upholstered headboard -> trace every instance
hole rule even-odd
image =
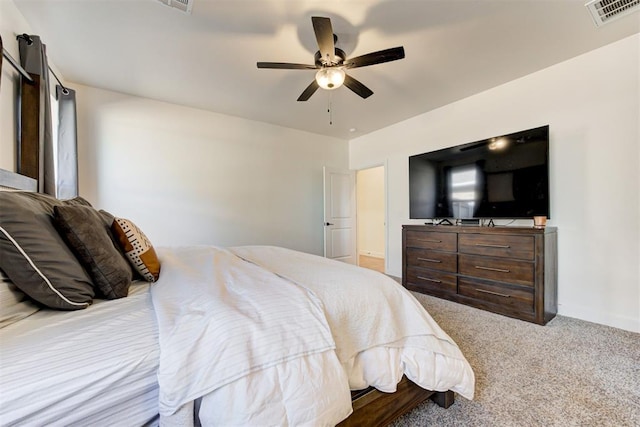
[[[0,169],[0,188],[4,188],[20,190],[31,191],[37,191],[37,181],[32,178],[2,169]]]

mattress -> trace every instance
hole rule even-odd
[[[41,310],[25,319],[0,330],[0,426],[46,425],[50,426],[93,425],[127,426],[153,423],[158,413],[157,369],[159,358],[158,335],[148,283],[136,282],[131,286],[128,298],[108,301],[96,300],[92,306],[84,310],[68,312]]]

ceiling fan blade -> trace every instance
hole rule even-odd
[[[345,75],[344,85],[358,95],[366,99],[374,93],[370,89],[354,78],[348,75]]]
[[[396,47],[388,49],[374,52],[353,58],[347,60],[346,63],[347,68],[354,68],[368,66],[376,64],[398,60],[405,58],[404,47]]]
[[[297,100],[298,101],[307,101],[316,91],[319,87],[318,83],[314,79],[311,84],[304,90]]]
[[[270,69],[317,69],[318,67],[314,65],[300,64],[290,63],[268,62],[257,62],[257,68]]]
[[[335,51],[334,38],[331,22],[330,18],[322,17],[312,17],[312,22],[317,41],[323,60],[333,64]]]

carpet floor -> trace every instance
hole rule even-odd
[[[455,403],[448,409],[442,409],[429,400],[394,422],[393,427],[416,426],[543,426],[640,426],[640,334],[557,315],[545,327],[491,313],[429,296],[413,293],[446,332],[454,339],[473,368],[476,378],[475,399],[469,401],[457,395]]]

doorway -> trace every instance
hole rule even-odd
[[[386,273],[386,226],[385,181],[385,170],[384,165],[356,171],[357,250],[359,266]]]

